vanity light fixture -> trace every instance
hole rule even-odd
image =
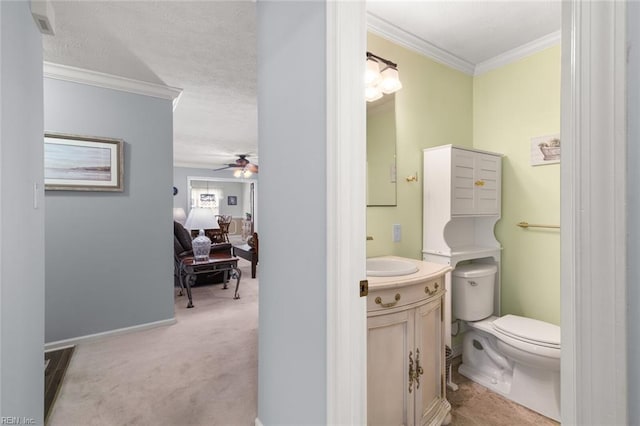
[[[366,86],[365,93],[365,97],[368,102],[371,102],[381,98],[385,94],[390,94],[394,93],[402,88],[397,67],[397,64],[376,55],[370,52],[366,52],[366,63],[365,80]],[[380,65],[382,65],[382,71],[380,71]]]

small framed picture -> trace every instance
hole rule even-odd
[[[531,165],[534,166],[560,163],[560,134],[544,136],[531,138],[530,148],[531,150]]]
[[[230,205],[237,205],[237,196],[228,196],[227,199],[227,204]]]
[[[123,141],[119,139],[73,135],[57,133],[44,133],[44,174],[45,190],[102,191],[123,191],[124,169],[124,152]]]

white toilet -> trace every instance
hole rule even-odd
[[[464,321],[467,327],[463,340],[463,361],[458,370],[464,376],[516,402],[555,420],[560,422],[560,327],[542,321],[511,315],[500,317],[492,316],[493,308],[495,277],[498,268],[492,264],[472,264],[458,266],[452,273],[452,294],[453,316]]]

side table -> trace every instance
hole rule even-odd
[[[237,280],[233,299],[240,299],[238,291],[241,278],[241,272],[237,265],[238,261],[238,257],[230,257],[224,253],[211,253],[208,260],[201,261],[197,261],[192,257],[185,257],[180,262],[179,275],[181,287],[187,290],[188,301],[187,308],[193,308],[192,298],[191,285],[195,280],[196,276],[200,274],[216,272],[224,272],[223,284],[224,283],[223,289],[227,289],[229,279],[233,278]]]
[[[242,258],[251,262],[251,272],[252,278],[256,278],[256,272],[258,260],[258,254],[255,249],[247,244],[237,246],[233,246],[233,255]]]

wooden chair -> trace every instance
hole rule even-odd
[[[232,216],[230,215],[217,215],[218,224],[220,228],[220,231],[222,242],[229,242],[229,236],[228,238],[229,228],[232,220]]]

